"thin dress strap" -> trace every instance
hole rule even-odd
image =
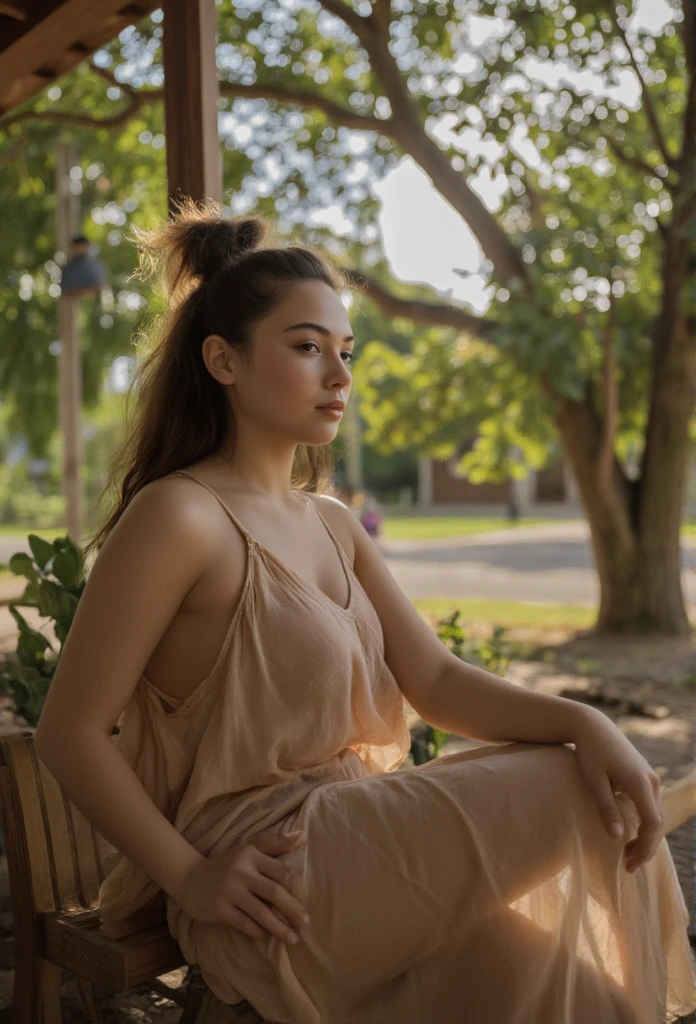
[[[209,491],[218,501],[232,521],[250,544],[256,545],[256,542],[252,535],[248,532],[236,517],[215,490],[202,480],[191,472],[184,470],[178,470],[170,475],[185,475],[196,481]]]
[[[331,529],[327,521],[316,504],[308,498],[302,498],[306,503],[312,506],[322,522],[335,547],[346,572],[352,568],[343,546]]]

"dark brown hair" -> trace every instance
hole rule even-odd
[[[152,349],[137,367],[125,398],[126,424],[124,437],[111,459],[99,504],[108,491],[115,492],[115,505],[84,551],[99,550],[136,493],[146,484],[215,453],[230,431],[234,442],[234,417],[221,385],[206,369],[201,350],[202,342],[209,334],[219,334],[248,360],[251,331],[256,323],[270,314],[287,293],[288,284],[315,280],[327,284],[339,294],[352,286],[338,265],[310,248],[293,245],[281,248],[263,244],[271,233],[270,225],[262,217],[226,218],[219,205],[209,202],[198,206],[189,200],[179,204],[174,217],[153,232],[134,231],[134,239],[140,250],[140,276],[159,272],[166,289],[166,309],[145,337]],[[320,493],[329,487],[335,469],[331,446],[298,445],[292,471],[291,487]]]

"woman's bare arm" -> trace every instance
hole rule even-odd
[[[354,568],[379,617],[385,640],[385,658],[407,700],[424,721],[445,731],[491,742],[519,741],[549,743],[573,742],[577,731],[583,727],[588,709],[569,699],[531,691],[463,661],[454,655],[423,620],[392,575],[376,545],[349,509],[334,498],[321,496],[352,538],[355,552]]]
[[[89,575],[45,702],[34,739],[37,754],[74,804],[109,843],[144,870],[161,888],[175,898],[188,871],[203,858],[178,832],[154,804],[110,736],[153,651],[188,591],[215,556],[214,534],[206,523],[206,505],[166,478],[148,485],[135,496],[98,554]]]

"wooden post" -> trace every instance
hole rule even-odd
[[[216,30],[217,18],[215,0],[165,0],[163,32],[165,123],[169,204],[171,213],[173,201],[188,196],[198,202],[207,198],[222,202],[222,164],[217,125],[218,88],[216,70]]]
[[[79,337],[79,299],[62,295],[58,301],[58,320],[60,351],[58,358],[59,426],[62,438],[62,481],[66,502],[67,533],[76,545],[80,546],[83,522],[83,500],[81,474],[82,457],[81,410],[82,382]],[[68,258],[71,238],[77,231],[79,215],[78,199],[70,190],[70,171],[79,161],[75,142],[59,140],[56,151],[56,226],[58,250]]]

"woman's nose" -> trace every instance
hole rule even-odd
[[[352,380],[352,376],[346,362],[342,360],[333,378],[335,384],[346,385],[350,384]]]

